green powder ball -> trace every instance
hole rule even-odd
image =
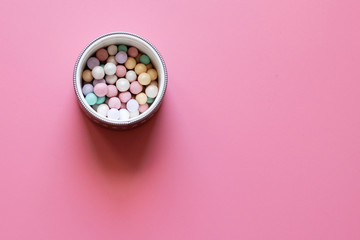
[[[123,45],[119,45],[118,48],[118,52],[124,51],[122,52],[127,52],[128,49],[127,46],[122,44]]]
[[[140,62],[146,65],[150,63],[150,59],[147,55],[143,54],[142,56],[141,54],[140,61]]]
[[[90,93],[86,95],[85,100],[86,100],[88,104],[92,106],[92,105],[96,104],[97,100],[97,96],[93,93]]]
[[[154,102],[155,98],[149,98],[148,96],[147,101],[147,103],[150,104]]]
[[[101,97],[97,97],[96,105],[97,104],[101,104],[105,102],[105,96]]]

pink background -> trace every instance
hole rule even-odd
[[[1,92],[0,239],[189,239],[277,239],[360,239],[360,51],[359,16],[360,0],[322,0],[174,1],[2,1],[0,13]],[[165,101],[158,115],[140,129],[124,132],[116,132],[97,127],[84,116],[77,105],[72,83],[73,68],[80,51],[94,38],[111,31],[127,31],[137,33],[154,43],[165,58],[169,74],[169,83]]]

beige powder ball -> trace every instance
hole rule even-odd
[[[141,63],[138,63],[135,67],[135,71],[137,75],[138,73],[138,75],[142,73],[146,73],[147,69],[145,65]]]
[[[86,82],[91,82],[93,79],[92,72],[88,69],[87,69],[83,71],[82,76],[83,80]]]
[[[128,58],[124,65],[125,65],[126,68],[130,70],[135,68],[136,64],[136,60],[134,58],[130,57],[128,57]]]
[[[148,70],[153,68],[153,67],[152,63],[147,64],[146,66]]]
[[[158,82],[156,81],[150,81],[152,82],[148,85],[153,85],[158,86]]]
[[[140,62],[140,58],[142,54],[139,53],[136,57],[135,59],[138,64]]]
[[[136,99],[137,102],[141,105],[145,104],[147,101],[147,95],[145,93],[141,92],[142,93],[137,94],[135,99]]]
[[[116,55],[117,53],[118,48],[117,47],[116,45],[112,45],[108,46],[107,50],[109,55],[112,56]]]
[[[156,70],[154,69],[150,69],[146,72],[150,75],[151,80],[154,81],[156,78],[157,80],[158,75]]]
[[[138,77],[138,82],[142,85],[149,85],[151,81],[150,75],[147,73],[141,73]]]
[[[115,61],[115,56],[109,56],[107,60],[107,63],[109,63],[109,62],[114,64],[117,65],[118,64],[116,60]]]

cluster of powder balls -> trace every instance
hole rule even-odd
[[[158,84],[156,80],[158,76],[157,72],[154,68],[148,56],[140,52],[137,48],[124,45],[111,45],[106,48],[102,48],[96,51],[95,55],[91,57],[87,60],[87,66],[82,73],[83,84],[82,91],[88,104],[93,107],[98,114],[113,120],[126,120],[133,118],[146,111],[154,101],[158,93]]]

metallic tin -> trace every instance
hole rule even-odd
[[[142,124],[152,117],[160,107],[163,100],[167,85],[167,72],[164,60],[157,49],[147,40],[133,33],[121,32],[113,32],[101,36],[89,43],[81,53],[77,60],[74,70],[74,80],[73,78],[74,89],[81,108],[86,114],[86,115],[96,123],[111,129],[128,129],[136,127]],[[159,93],[155,100],[148,110],[138,116],[127,121],[113,120],[107,118],[100,115],[86,102],[81,90],[81,86],[82,80],[81,75],[86,63],[87,59],[96,52],[99,48],[105,47],[112,44],[125,44],[137,47],[142,52],[143,52],[149,56],[158,73]]]

